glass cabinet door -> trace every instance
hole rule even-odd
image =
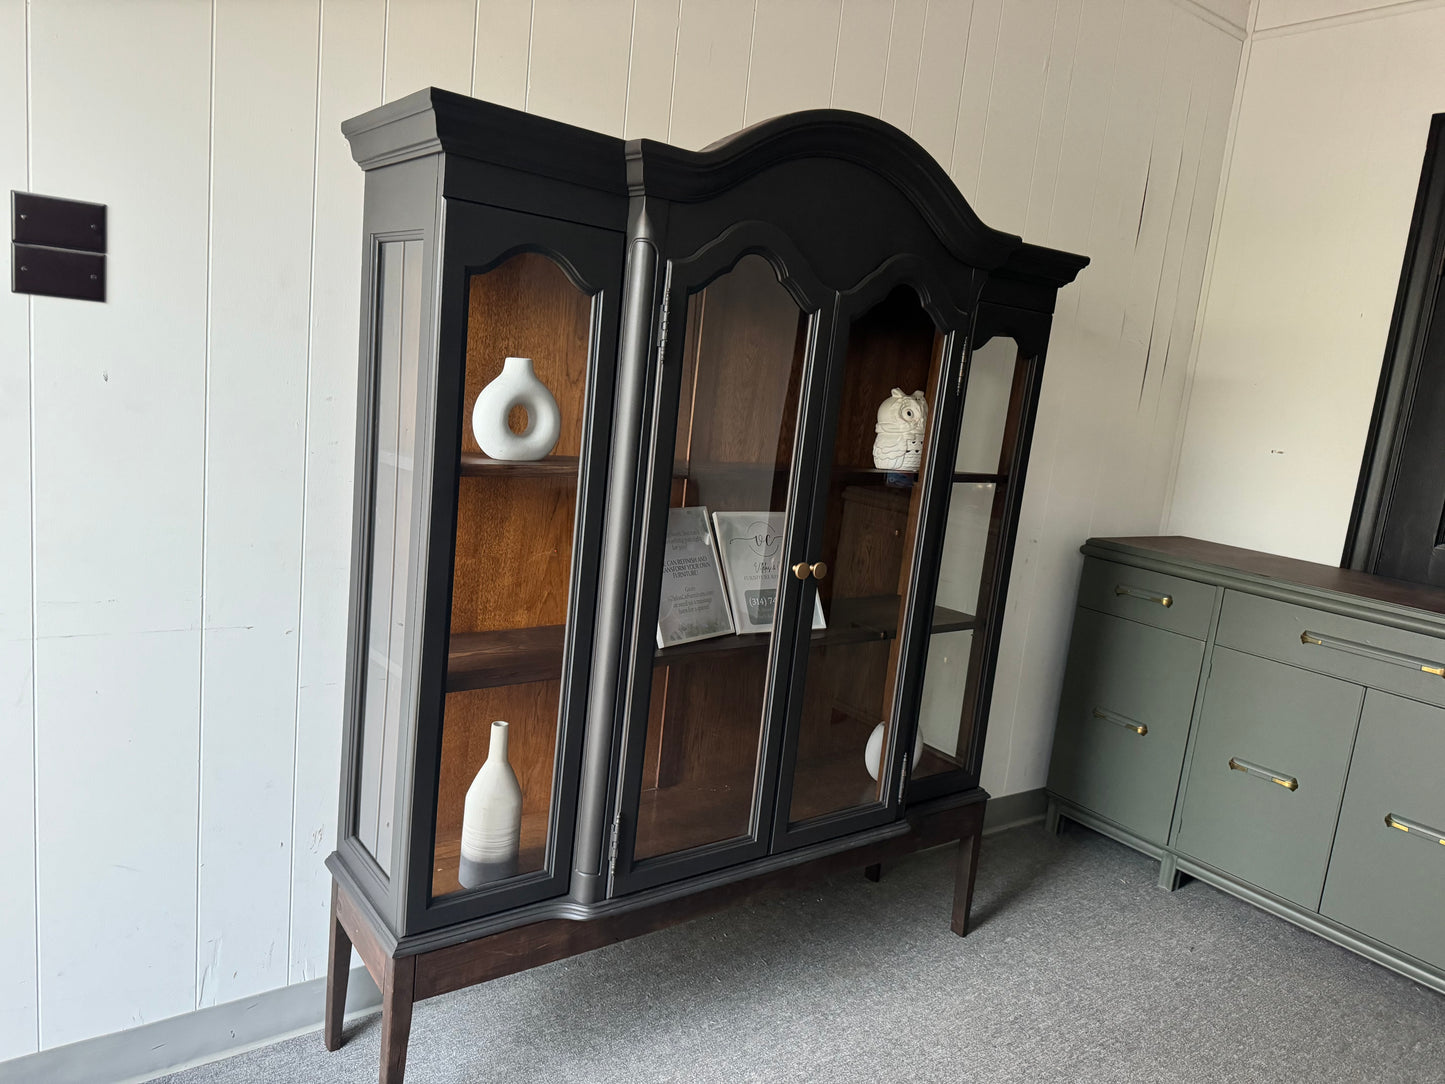
[[[560,434],[551,453],[539,459],[510,462],[483,453],[469,424],[464,425],[461,445],[448,676],[443,722],[432,885],[434,897],[481,886],[499,877],[520,876],[543,870],[548,842],[576,513],[592,300],[546,255],[525,252],[484,273],[473,274],[468,284],[467,358],[463,416],[468,422],[482,390],[501,376],[509,358],[529,357],[535,377],[552,392],[561,416]],[[511,865],[488,862],[496,848],[481,838],[473,849],[464,838],[467,795],[490,754],[507,763],[521,790],[519,847]],[[507,428],[520,433],[528,423],[523,406],[510,409]]]
[[[829,465],[814,501],[814,550],[795,573],[820,602],[826,626],[813,631],[805,652],[800,646],[793,672],[793,723],[783,765],[785,816],[779,815],[780,843],[791,846],[836,833],[839,820],[856,829],[858,813],[871,809],[878,818],[887,817],[885,784],[900,677],[901,652],[914,571],[912,558],[926,488],[919,471],[927,461],[931,413],[945,368],[946,336],[939,332],[912,288],[901,285],[850,323],[842,365],[830,377],[842,387],[830,396],[837,404],[823,460]],[[939,605],[930,624],[935,635],[971,628],[973,619],[970,609]]]
[[[616,292],[620,283],[621,243],[615,233],[455,202],[448,207],[449,247],[445,275],[437,456],[452,469],[437,474],[455,486],[454,521],[432,519],[451,539],[449,577],[433,576],[437,640],[447,648],[437,701],[418,729],[413,908],[426,916],[412,928],[441,924],[565,892],[569,880],[576,786],[588,680],[606,456],[589,450],[609,441],[608,418],[597,419],[597,402],[610,403]]]
[[[664,396],[677,395],[664,542],[646,566],[645,598],[656,598],[656,628],[638,629],[638,640],[655,639],[649,675],[634,679],[631,742],[635,742],[645,703],[644,747],[629,749],[624,814],[632,812],[618,867],[630,888],[743,857],[737,848],[766,849],[758,824],[765,795],[764,749],[774,690],[775,637],[785,638],[798,593],[787,591],[785,560],[790,523],[789,496],[811,321],[764,257],[749,254],[686,300],[686,315],[675,384],[663,383]],[[687,871],[632,872],[634,866],[670,859],[693,863]]]
[[[983,688],[985,628],[992,616],[992,586],[1000,551],[1000,530],[1011,501],[1017,500],[1009,473],[1015,460],[1025,388],[1031,366],[1014,339],[996,336],[973,352],[969,360],[956,464],[943,538],[937,594],[937,605],[977,615],[977,627],[955,630],[934,628],[928,642],[919,720],[924,752],[913,773],[912,795],[923,798],[931,792],[930,780],[965,772],[971,785],[977,783],[979,765],[972,763],[974,722]]]

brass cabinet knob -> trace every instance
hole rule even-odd
[[[796,577],[801,580],[806,580],[812,572],[812,566],[806,562],[800,562],[791,567],[793,572]]]
[[[815,579],[821,580],[826,576],[828,569],[826,563],[820,561],[812,564],[812,574]]]

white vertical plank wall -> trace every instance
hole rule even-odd
[[[476,0],[407,0],[387,4],[386,20],[384,101],[401,97],[427,84],[462,93],[471,93],[478,15]]]
[[[343,616],[348,604],[356,398],[363,178],[339,129],[343,120],[380,104],[386,19],[385,0],[323,0],[320,19],[319,88],[314,108],[316,156],[312,183],[316,194],[311,250],[302,562],[293,800],[289,981],[312,980],[325,972],[330,879],[322,861],[335,845],[346,642]]]
[[[889,50],[880,47],[880,43],[889,42],[894,10],[893,0],[845,0],[841,13],[838,41],[835,56],[830,105],[834,108],[851,110],[877,116],[881,114]]]
[[[108,203],[108,303],[100,305],[46,298],[32,299],[37,870],[40,1041],[51,1046],[194,1009],[200,654],[212,28],[210,7],[146,0],[120,5],[75,1],[30,4],[31,184],[35,191]]]
[[[23,295],[0,293],[0,464],[0,626],[0,826],[0,917],[0,1054],[0,1061],[35,1050],[38,1036],[35,905],[33,650],[29,302]],[[28,186],[28,111],[25,0],[0,0],[0,190],[25,190]]]
[[[211,223],[205,457],[197,982],[199,1006],[224,1002],[286,983],[299,614],[305,441],[315,123],[317,73],[319,0],[216,0],[211,149]],[[265,63],[266,78],[256,79],[257,61]]]
[[[910,131],[946,166],[989,224],[1095,258],[1082,280],[1062,295],[1017,552],[984,781],[998,795],[1042,785],[1081,540],[1089,533],[1156,530],[1162,514],[1242,38],[1243,0],[599,0],[223,0],[185,5],[164,0],[0,0],[0,179],[14,188],[106,202],[110,208],[109,300],[105,305],[0,296],[0,748],[0,1060],[313,978],[324,972],[328,879],[321,862],[335,842],[356,377],[362,179],[337,128],[344,118],[430,83],[608,132],[699,147],[777,112],[830,105],[880,115]]]
[[[571,0],[533,0],[527,107],[529,111],[563,119],[593,130],[621,137],[626,110],[629,47],[633,14],[633,0],[590,0],[584,5]]]
[[[471,93],[477,97],[513,108],[526,108],[528,61],[531,51],[532,3],[515,0],[477,0],[474,60]]]
[[[759,4],[755,15],[744,122],[749,124],[790,111],[819,107],[830,100],[843,0],[794,0],[790,3]]]

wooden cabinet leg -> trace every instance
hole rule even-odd
[[[337,904],[339,888],[333,880],[330,916],[330,929],[324,1029],[324,1038],[326,1050],[337,1051],[342,1043],[342,1031],[352,952],[352,942],[339,920]]]
[[[968,935],[971,906],[981,845],[982,827],[981,822],[971,835],[960,840],[958,851],[958,861],[955,884],[951,925],[952,931],[960,937]]]
[[[391,958],[386,961],[382,994],[383,1000],[382,1016],[380,1084],[402,1084],[412,1015],[416,958],[412,956]]]
[[[874,883],[878,883],[881,879],[882,873],[882,863],[874,863],[865,867],[864,871],[864,875],[867,880]]]

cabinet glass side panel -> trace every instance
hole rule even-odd
[[[404,713],[415,706],[406,692],[411,580],[409,574],[415,548],[413,508],[423,272],[421,239],[380,242],[376,258],[376,304],[371,469],[373,482],[367,629],[362,682],[355,834],[384,871],[390,876],[396,763]]]
[[[459,452],[458,508],[447,681],[440,757],[431,891],[434,897],[487,888],[547,869],[563,684],[564,658],[593,303],[549,257],[525,252],[468,279],[463,439]]]
[[[779,596],[788,508],[788,488],[809,322],[762,257],[748,256],[689,300],[666,550],[660,568],[649,573],[663,578],[633,858],[641,860],[749,835],[756,790],[775,612]]]
[[[1022,405],[1023,360],[1013,339],[994,338],[972,354],[969,363],[957,459],[944,535],[936,602],[940,609],[969,613],[979,629],[986,627],[988,602],[994,575],[1008,572],[995,567],[1010,481],[1006,473],[1014,455],[1015,434]],[[984,637],[972,628],[952,630],[935,626],[928,645],[919,717],[922,750],[912,774],[916,778],[965,768],[973,732],[974,694],[982,672]]]
[[[937,388],[944,341],[911,288],[901,287],[852,323],[849,336],[826,501],[822,548],[809,583],[821,602],[827,628],[814,630],[808,656],[793,772],[789,822],[798,823],[878,802],[881,796],[879,761],[888,745],[888,729],[900,663],[898,634],[907,604],[914,542],[923,491],[917,471],[926,457],[927,412]],[[950,627],[966,627],[969,615],[940,609],[934,620]]]

